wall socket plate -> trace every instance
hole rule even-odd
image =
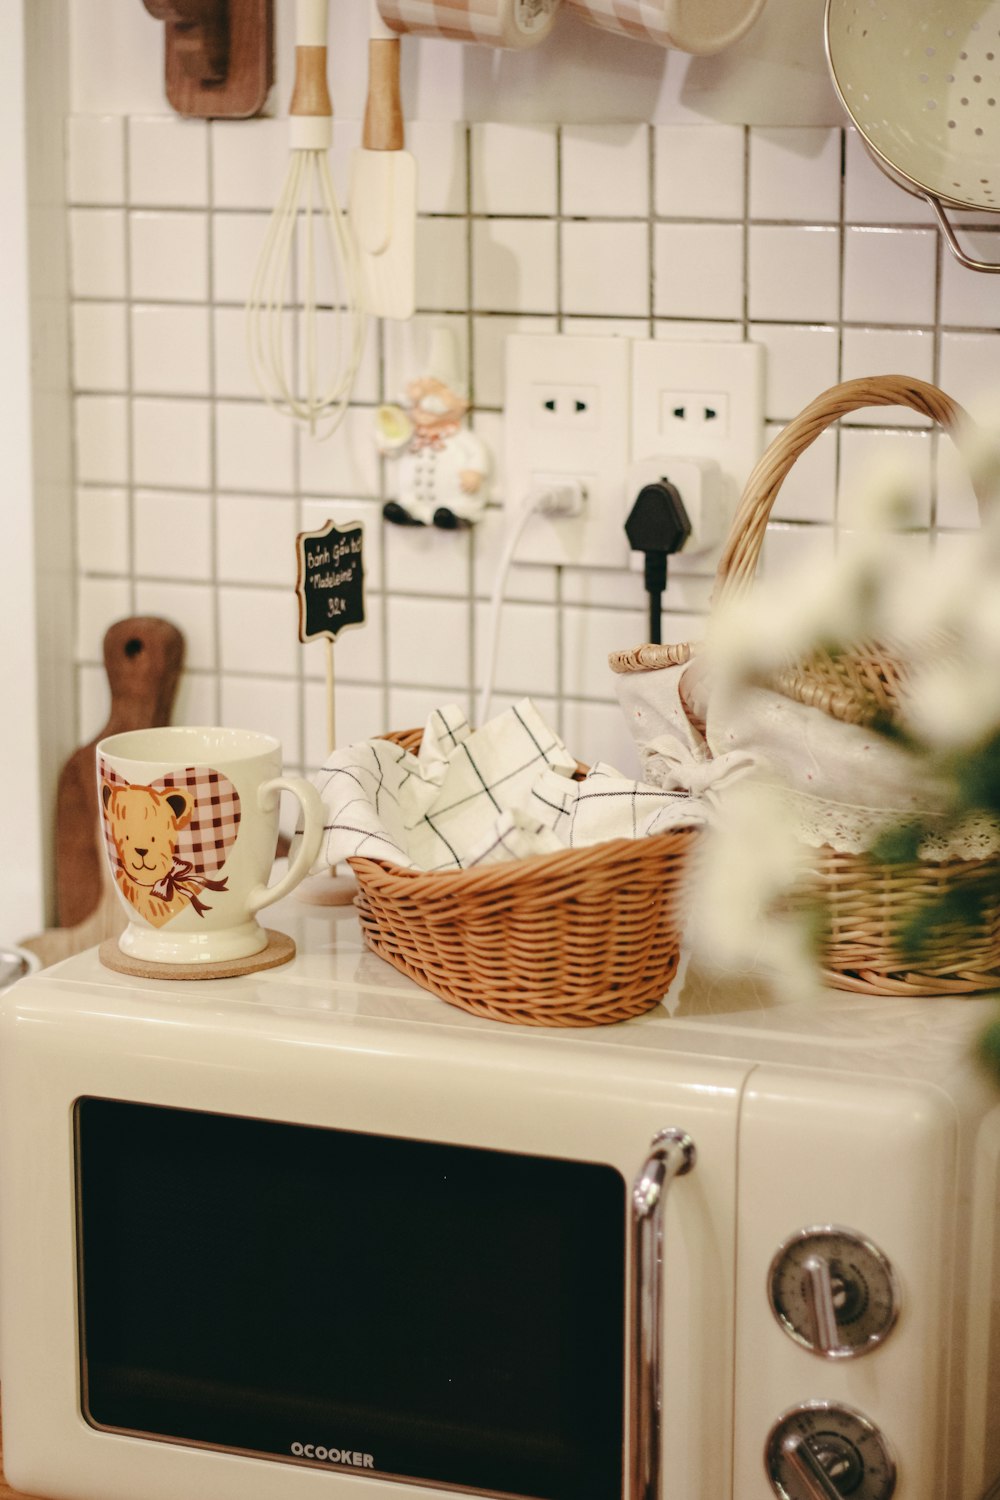
[[[582,512],[578,517],[554,519],[536,515],[525,525],[514,560],[561,565],[625,567],[629,551],[624,532],[625,479],[628,460],[631,342],[626,338],[607,337],[513,334],[506,339],[506,378],[504,424],[504,493],[509,526],[530,494],[556,477],[578,478],[586,488]]]
[[[686,557],[683,552],[670,560],[672,570],[703,573],[713,570],[743,487],[763,450],[764,348],[759,344],[726,341],[638,340],[632,342],[632,390],[629,457],[634,465],[655,459],[713,459],[721,470],[723,534],[717,547]],[[633,500],[627,495],[625,515]]]

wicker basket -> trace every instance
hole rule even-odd
[[[349,860],[359,885],[356,903],[367,944],[393,966],[441,998],[481,1017],[525,1025],[561,1027],[609,1024],[636,1016],[658,1004],[671,983],[679,960],[682,882],[697,829],[680,829],[637,840],[626,839],[463,871],[436,873],[405,869],[384,861],[358,857]],[[385,736],[411,750],[420,745],[420,730]]]
[[[813,852],[810,891],[819,893],[824,911],[823,963],[826,980],[835,987],[870,994],[911,996],[972,993],[1000,987],[1000,903],[987,902],[976,925],[965,922],[936,925],[922,949],[919,972],[906,964],[901,937],[927,905],[976,882],[999,864],[996,859],[879,863],[863,854],[848,854],[825,847]],[[969,419],[961,408],[936,387],[908,377],[888,376],[849,381],[828,390],[803,410],[770,445],[746,484],[718,569],[713,603],[746,589],[754,577],[771,509],[782,484],[801,453],[837,419],[865,406],[903,405],[930,418],[952,434]],[[906,667],[878,642],[865,641],[845,653],[816,652],[774,674],[768,685],[790,697],[852,724],[870,723],[895,710]],[[616,672],[650,671],[689,662],[693,648],[683,645],[646,645],[610,658]]]

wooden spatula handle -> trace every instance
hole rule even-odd
[[[369,42],[369,90],[363,128],[362,144],[365,149],[377,151],[400,151],[404,149],[405,135],[400,93],[400,43],[398,38],[389,39],[373,38]]]

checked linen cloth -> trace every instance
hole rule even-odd
[[[439,872],[551,852],[619,837],[637,837],[705,821],[699,802],[683,791],[669,791],[628,780],[608,765],[596,764],[582,781],[572,779],[578,763],[526,698],[473,732],[457,704],[436,709],[428,719],[418,754],[377,738],[334,752],[314,780],[326,807],[324,842],[315,868],[317,872],[355,855],[383,859],[404,867]]]

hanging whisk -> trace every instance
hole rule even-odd
[[[308,424],[310,431],[325,438],[336,428],[345,413],[363,349],[366,322],[360,304],[358,255],[333,186],[328,157],[332,136],[332,106],[326,78],[328,0],[296,0],[295,78],[289,121],[291,160],[283,190],[271,217],[247,305],[247,340],[251,365],[258,386],[271,406]],[[297,278],[302,310],[298,379],[295,371],[289,307]]]

